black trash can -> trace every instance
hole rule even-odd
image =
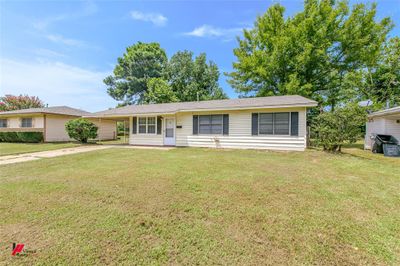
[[[373,135],[373,139],[372,152],[375,153],[383,153],[383,144],[387,144],[398,145],[398,142],[396,138],[391,135],[375,134],[377,135]]]

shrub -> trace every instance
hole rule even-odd
[[[43,133],[41,132],[0,132],[0,142],[20,142],[37,143],[43,141]]]
[[[42,142],[43,140],[43,133],[41,132],[18,132],[17,134],[18,138],[21,142],[34,143]]]
[[[65,127],[69,137],[83,143],[87,143],[88,139],[95,139],[97,136],[98,127],[93,123],[83,118],[79,118],[77,119],[71,120],[66,123]]]
[[[322,146],[324,150],[333,151],[341,151],[342,144],[349,143],[355,143],[362,135],[364,125],[365,127],[366,117],[366,112],[364,108],[354,105],[349,105],[349,106],[338,109],[332,112],[324,112],[315,117],[311,128],[312,130],[312,136],[315,138],[317,146]]]

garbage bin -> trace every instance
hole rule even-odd
[[[372,139],[373,140],[372,151],[374,153],[383,153],[383,145],[386,144],[398,145],[398,142],[396,138],[391,135],[375,134],[373,134]]]

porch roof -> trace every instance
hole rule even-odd
[[[274,96],[266,97],[246,98],[234,99],[216,100],[192,102],[182,102],[176,103],[131,105],[127,106],[94,113],[86,116],[87,117],[115,117],[150,114],[154,115],[159,114],[174,114],[180,112],[203,111],[226,110],[240,110],[260,108],[274,108],[297,107],[312,107],[317,106],[317,102],[298,95],[291,95],[287,96]]]

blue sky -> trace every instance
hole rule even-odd
[[[221,73],[220,84],[232,99],[238,96],[226,82],[223,73],[231,71],[235,58],[232,51],[237,45],[236,36],[241,34],[241,30],[252,26],[256,16],[264,13],[271,4],[279,2],[286,7],[286,15],[292,15],[302,9],[303,2],[297,0],[285,1],[121,1],[40,1],[0,0],[0,95],[9,94],[26,94],[38,96],[50,105],[66,105],[91,111],[97,111],[116,106],[116,101],[106,94],[106,89],[102,82],[103,78],[111,73],[118,57],[122,55],[126,47],[139,41],[146,42],[159,42],[169,57],[179,50],[191,50],[196,54],[206,51],[208,59],[218,64]],[[400,35],[400,0],[385,0],[378,3],[378,19],[389,15],[397,25],[390,35]]]

